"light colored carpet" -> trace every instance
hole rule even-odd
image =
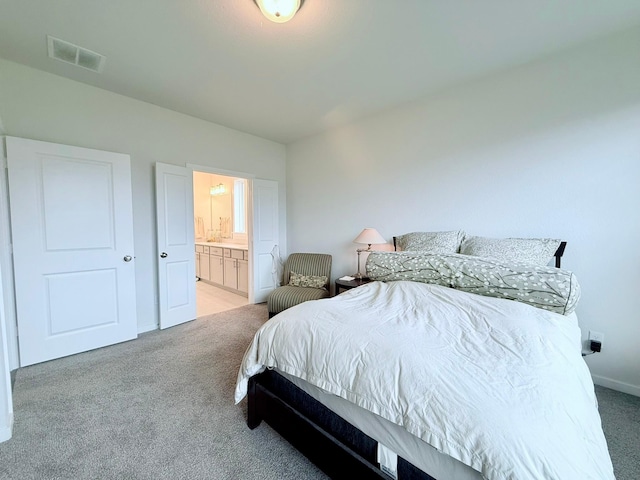
[[[265,305],[250,305],[202,318],[171,329],[144,334],[137,340],[21,369],[17,373],[14,394],[15,422],[12,440],[0,444],[0,479],[22,480],[83,479],[171,480],[215,479],[323,479],[327,477],[264,423],[252,432],[246,426],[246,405],[233,405],[233,391],[242,356],[254,333],[268,318]],[[604,428],[618,480],[638,480],[640,476],[640,398],[596,387]]]
[[[233,404],[233,391],[242,356],[254,333],[268,317],[265,305],[250,305],[196,320],[164,331],[156,331],[142,335],[136,340],[18,370],[14,393],[15,425],[12,439],[0,445],[0,478],[16,480],[73,479],[274,479],[316,479],[327,477],[264,423],[252,432],[246,425],[246,407]]]
[[[609,389],[604,387],[596,386],[596,393],[599,404],[599,410],[605,435],[608,445],[617,480],[640,480],[640,397],[634,396]]]

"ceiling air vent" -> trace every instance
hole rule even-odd
[[[99,73],[101,73],[105,63],[106,57],[97,53],[70,43],[51,36],[47,34],[48,52],[48,57]]]

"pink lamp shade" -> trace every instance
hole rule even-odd
[[[354,239],[353,243],[368,244],[370,248],[371,244],[383,244],[388,243],[379,233],[376,229],[372,228],[366,228]]]

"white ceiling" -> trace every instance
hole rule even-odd
[[[0,57],[285,144],[317,132],[387,109],[468,79],[521,64],[581,42],[640,24],[640,0],[305,0],[297,16],[287,24],[275,24],[265,19],[251,0],[0,0]],[[97,74],[47,58],[47,33],[107,56],[103,74]]]

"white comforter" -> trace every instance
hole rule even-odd
[[[248,377],[272,367],[300,378],[394,422],[438,449],[479,471],[488,479],[613,479],[613,471],[597,408],[592,380],[581,355],[580,333],[575,315],[565,316],[511,301],[478,296],[443,287],[411,282],[374,282],[330,299],[307,302],[283,312],[266,323],[256,334],[246,353],[239,373],[235,396],[237,403],[247,394]]]

